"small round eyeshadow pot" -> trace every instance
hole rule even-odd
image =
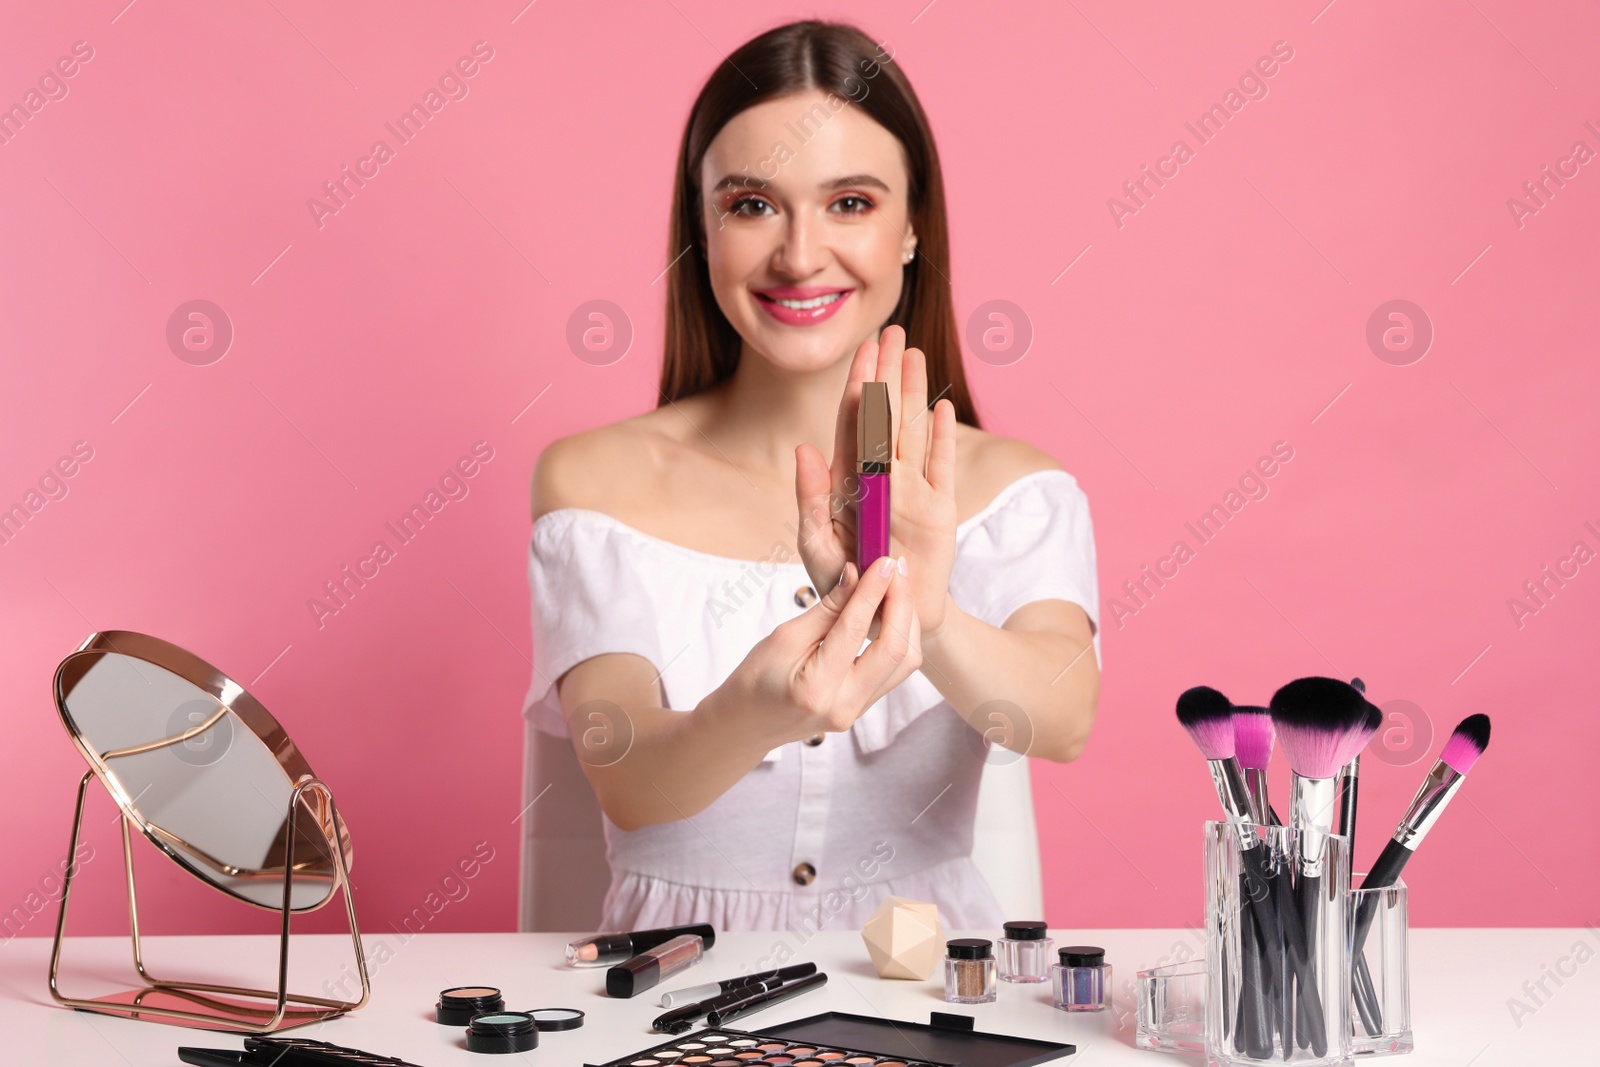
[[[546,1008],[532,1010],[525,1013],[531,1016],[540,1032],[566,1031],[583,1026],[586,1014],[583,1010],[568,1008]]]
[[[474,1015],[502,1011],[505,1006],[500,989],[488,986],[462,986],[443,990],[436,1006],[436,1021],[441,1025],[467,1026]]]
[[[539,1032],[532,1015],[524,1012],[499,1012],[477,1014],[469,1022],[466,1035],[466,1047],[469,1052],[501,1054],[523,1052],[538,1047]]]

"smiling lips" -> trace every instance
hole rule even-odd
[[[811,326],[827,320],[841,308],[854,290],[849,288],[829,287],[799,287],[783,286],[753,291],[761,307],[780,323],[792,326]]]

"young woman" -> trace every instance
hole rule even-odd
[[[1091,730],[1098,688],[1094,551],[1087,501],[1073,478],[1037,447],[982,432],[962,372],[953,312],[942,177],[932,135],[911,87],[891,57],[853,26],[807,21],[772,29],[731,54],[700,91],[680,146],[668,253],[666,346],[658,407],[642,415],[552,442],[535,465],[529,573],[535,624],[535,668],[526,708],[542,730],[571,736],[603,811],[612,876],[601,929],[631,929],[705,920],[721,929],[858,928],[886,894],[936,902],[948,929],[994,927],[1004,919],[969,854],[987,731],[999,724],[1009,747],[1062,763],[1078,757]],[[864,380],[887,382],[892,408],[891,557],[854,561],[855,415]]]

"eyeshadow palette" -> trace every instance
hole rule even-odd
[[[957,1067],[951,1064],[928,1060],[908,1060],[808,1042],[791,1041],[726,1030],[704,1030],[687,1036],[668,1041],[654,1048],[591,1067],[675,1067],[680,1064],[694,1067],[847,1067]]]
[[[973,1031],[971,1017],[934,1012],[928,1025],[834,1012],[830,1012],[772,1026],[757,1033],[722,1028],[708,1029],[665,1041],[651,1049],[587,1067],[842,1067],[1029,1067],[1075,1053],[1075,1045]]]

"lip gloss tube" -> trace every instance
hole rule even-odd
[[[890,465],[892,454],[891,411],[887,382],[863,382],[857,418],[857,470],[859,485],[857,496],[857,568],[862,572],[880,557],[889,555],[890,493]]]
[[[566,960],[569,965],[577,967],[607,966],[623,962],[638,954],[683,934],[695,934],[701,937],[706,948],[710,948],[716,939],[715,929],[709,924],[690,924],[678,926],[627,932],[610,932],[595,934],[569,943],[566,949]]]
[[[700,961],[703,954],[703,938],[694,934],[686,934],[671,939],[610,968],[606,976],[606,989],[609,997],[628,998],[653,987],[662,980]]]

